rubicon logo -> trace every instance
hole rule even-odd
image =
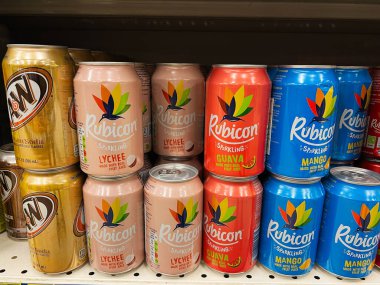
[[[18,181],[17,176],[12,172],[8,170],[0,170],[0,175],[1,193],[2,199],[4,203],[8,201],[12,196],[13,194]]]
[[[12,129],[16,130],[22,127],[37,115],[47,102],[51,95],[52,89],[52,78],[49,72],[43,69],[35,67],[22,69],[12,75],[9,79],[6,86],[6,92],[9,114]]]
[[[371,84],[368,89],[366,88],[364,84],[363,83],[361,90],[361,95],[355,93],[355,98],[357,103],[359,107],[359,111],[362,112],[366,111],[368,108],[370,102],[371,86]]]
[[[163,95],[165,99],[169,105],[168,105],[166,110],[170,110],[177,111],[184,109],[184,106],[188,104],[191,100],[191,98],[188,98],[191,90],[190,88],[184,89],[184,83],[182,79],[176,87],[174,87],[174,86],[169,80],[168,83],[168,91],[162,90],[163,94]]]
[[[23,209],[26,219],[27,232],[28,238],[32,238],[36,236],[46,229],[51,222],[54,218],[57,212],[58,204],[58,200],[56,196],[51,193],[41,192],[37,192],[28,195],[24,197],[23,202]]]

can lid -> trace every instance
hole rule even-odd
[[[308,179],[300,178],[294,178],[280,175],[274,174],[272,172],[272,176],[281,181],[297,184],[312,184],[317,182],[321,180],[321,178],[306,178]]]
[[[336,167],[331,169],[330,171],[331,175],[335,177],[337,179],[348,183],[351,184],[367,186],[376,186],[380,185],[380,174],[377,173],[366,169],[356,167],[342,166],[340,167]]]
[[[55,173],[59,173],[65,171],[69,169],[78,167],[77,164],[73,164],[68,166],[55,168],[43,169],[24,169],[26,172],[38,174],[44,174]]]
[[[198,170],[194,167],[189,165],[177,163],[167,163],[169,164],[164,164],[153,167],[149,172],[150,176],[160,181],[167,182],[183,182],[191,180],[198,177]]]
[[[82,65],[99,66],[127,66],[134,65],[134,63],[132,62],[111,62],[93,61],[83,61],[78,63],[80,64],[78,65]]]
[[[231,68],[266,68],[267,66],[268,65],[252,64],[213,64],[212,67],[216,67]]]
[[[95,180],[102,181],[112,181],[125,179],[134,176],[138,174],[136,172],[125,175],[115,176],[99,176],[89,175],[87,176]]]
[[[7,144],[0,146],[0,152],[13,153],[14,153],[14,147],[13,143],[8,143],[10,144]]]
[[[50,45],[46,45],[28,44],[7,44],[7,47],[10,48],[42,48],[59,49],[67,49],[67,46],[62,46]]]
[[[278,67],[283,68],[298,68],[309,69],[313,68],[330,69],[334,69],[337,67],[334,65],[281,65]]]
[[[209,175],[221,180],[225,181],[236,182],[244,182],[251,181],[257,179],[257,176],[241,177],[224,176],[215,174],[210,172]]]
[[[336,66],[336,69],[369,69],[369,67],[367,66]]]

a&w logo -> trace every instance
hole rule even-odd
[[[28,195],[24,197],[23,202],[23,209],[26,219],[27,232],[28,238],[32,238],[36,236],[42,232],[51,222],[54,218],[57,212],[58,204],[58,200],[56,196],[51,193],[41,192],[37,192]]]
[[[1,192],[2,199],[4,203],[8,201],[12,196],[18,182],[17,176],[12,172],[8,170],[0,170],[0,176]]]
[[[337,96],[333,97],[334,89],[332,85],[328,91],[325,95],[321,89],[317,87],[315,102],[307,97],[307,102],[309,107],[311,111],[314,116],[312,120],[308,122],[305,117],[300,117],[296,116],[292,124],[290,132],[290,141],[294,140],[295,138],[304,143],[308,145],[315,146],[323,146],[329,143],[333,139],[335,124],[331,124],[327,129],[323,124],[328,121],[333,114]]]
[[[355,98],[358,108],[356,114],[353,109],[344,109],[341,116],[339,123],[339,129],[342,129],[344,127],[353,132],[360,133],[364,132],[365,128],[366,128],[367,122],[366,112],[369,106],[370,98],[371,86],[367,89],[363,83],[360,96],[356,93],[354,94]]]
[[[52,89],[52,78],[48,71],[35,67],[22,69],[14,74],[9,78],[6,87],[6,92],[11,128],[14,130],[21,128],[23,126],[38,114],[38,113],[44,106],[50,97]]]
[[[84,203],[83,200],[82,200],[77,212],[74,222],[73,227],[73,233],[77,236],[79,237],[85,235],[86,231],[85,224],[84,207]]]

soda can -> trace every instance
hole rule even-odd
[[[153,166],[148,153],[144,153],[144,163],[143,167],[139,170],[138,174],[144,186],[149,177],[149,172],[150,170]]]
[[[204,79],[198,64],[167,63],[158,65],[152,77],[152,108],[153,130],[153,149],[156,154],[164,156],[178,156],[189,157],[199,155],[203,150],[204,103],[205,95]]]
[[[82,188],[85,178],[78,166],[74,165],[53,171],[49,170],[43,171],[37,171],[25,170],[20,181],[20,186],[23,203],[23,210],[26,218],[27,234],[32,262],[33,267],[38,271],[45,273],[61,273],[71,271],[79,267],[87,262],[87,250],[86,245],[84,213],[82,197]]]
[[[77,163],[79,159],[75,116],[73,86],[74,65],[66,47],[55,46],[25,45],[10,44],[2,63],[4,80],[6,87],[6,97],[17,165],[25,169],[50,169],[64,167]]]
[[[129,271],[134,268],[138,267],[144,260],[143,208],[143,186],[136,173],[129,176],[116,178],[100,178],[93,176],[88,177],[83,187],[83,194],[86,222],[88,253],[90,263],[93,268],[103,273],[113,274],[117,274]]]
[[[272,82],[273,82],[273,79],[274,81],[276,75],[279,68],[277,65],[272,65],[274,66],[268,66],[267,68],[267,72],[269,77]]]
[[[232,177],[252,177],[258,175],[264,171],[265,142],[268,118],[271,83],[264,65],[214,65],[211,74],[207,80],[206,89],[205,137],[204,166],[210,172],[221,176]]]
[[[370,170],[376,172],[380,174],[380,160],[373,158],[367,157],[363,157],[362,159],[358,161],[358,167]]]
[[[219,176],[210,173],[205,182],[203,230],[203,260],[208,267],[214,270],[225,273],[244,273],[251,269],[256,264],[258,253],[258,249],[262,195],[262,186],[260,182],[257,178],[237,179],[232,179]]]
[[[271,106],[272,114],[270,125],[270,133],[268,139],[266,168],[272,173],[283,176],[301,179],[320,178],[328,174],[330,164],[336,116],[336,106],[338,83],[333,66],[291,65],[280,67],[273,83],[272,102]]]
[[[290,276],[301,276],[307,274],[312,270],[315,260],[317,249],[319,231],[322,214],[325,191],[319,178],[311,180],[292,179],[275,175],[270,175],[264,184],[263,208],[262,213],[259,255],[259,260],[261,264],[271,271],[281,275]]]
[[[334,134],[333,145],[332,160],[344,160],[342,161],[356,160],[360,157],[361,149],[363,144],[365,133],[367,126],[367,110],[370,102],[371,88],[372,81],[367,67],[351,66],[344,66],[336,68],[336,74],[339,81],[339,90],[337,103],[337,127]]]
[[[150,152],[152,148],[152,139],[151,128],[152,130],[151,121],[151,83],[150,76],[148,72],[144,63],[134,63],[135,69],[141,81],[142,85],[142,93],[143,105],[142,109],[143,121],[143,139],[144,153]]]
[[[6,229],[6,225],[4,213],[3,205],[4,204],[0,203],[0,233],[4,232]]]
[[[171,163],[173,164],[165,164],[153,167],[149,172],[150,176],[144,188],[145,228],[145,243],[146,261],[149,267],[155,272],[171,276],[176,276],[188,273],[196,269],[200,262],[201,257],[202,235],[202,227],[203,185],[199,178],[196,168],[183,164]]]
[[[369,275],[374,267],[376,255],[380,235],[380,213],[379,209],[380,199],[380,175],[372,171],[360,168],[352,167],[337,167],[330,170],[330,174],[323,182],[326,194],[320,232],[317,256],[316,261],[321,268],[336,276],[344,278],[353,279],[363,278]]]
[[[372,90],[370,103],[368,111],[368,125],[364,144],[363,145],[362,151],[365,155],[370,156],[377,158],[380,158],[380,67],[373,68],[371,73],[372,79]]]
[[[4,207],[6,226],[8,236],[17,239],[26,239],[26,223],[23,211],[22,201],[20,189],[20,182],[21,176],[24,170],[17,166],[14,151],[13,144],[12,143],[0,146],[0,177],[2,201]]]
[[[77,48],[68,48],[68,51],[70,56],[74,62],[76,67],[76,71],[79,67],[79,63],[83,61],[93,61],[94,59],[89,49]]]
[[[172,163],[177,163],[186,164],[195,167],[198,171],[198,175],[202,180],[203,171],[203,167],[199,160],[196,156],[192,157],[175,157],[159,156],[157,159],[156,164],[154,165],[158,165]]]
[[[124,176],[135,172],[142,168],[143,160],[142,108],[141,82],[134,68],[133,63],[115,62],[81,62],[77,73],[74,79],[75,97],[76,95],[75,105],[78,128],[78,138],[80,151],[80,163],[82,171],[88,174],[102,177],[113,176]]]

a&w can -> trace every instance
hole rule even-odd
[[[150,177],[145,185],[144,190],[145,197],[144,201],[145,209],[145,243],[146,261],[148,265],[153,271],[167,275],[176,276],[190,272],[197,268],[201,260],[202,228],[203,186],[198,176],[198,171],[194,167],[183,164],[176,164],[165,164],[154,167],[150,170]]]
[[[330,170],[330,175],[323,182],[326,192],[326,196],[323,213],[318,247],[317,262],[323,269],[337,276],[355,279],[366,277],[370,274],[374,266],[379,239],[380,227],[380,174],[365,169],[353,167],[337,167]]]
[[[8,45],[8,50],[2,62],[8,108],[16,158],[19,166],[26,169],[48,169],[68,166],[78,162],[79,158],[76,131],[73,85],[74,66],[66,47],[30,45],[13,45]]]
[[[82,198],[82,188],[84,181],[84,177],[78,166],[75,165],[55,171],[46,170],[38,172],[26,170],[23,173],[20,185],[23,202],[23,210],[26,218],[27,228],[27,235],[29,242],[29,246],[33,267],[40,272],[49,273],[60,273],[70,271],[84,264],[87,260],[87,253],[85,231],[84,212]]]
[[[324,191],[323,186],[319,179],[309,180],[293,179],[272,175],[267,180],[264,184],[264,192],[261,230],[260,237],[259,260],[265,267],[272,271],[282,275],[295,276],[300,276],[308,273],[312,270],[315,260],[317,248],[319,231],[324,199]]]

